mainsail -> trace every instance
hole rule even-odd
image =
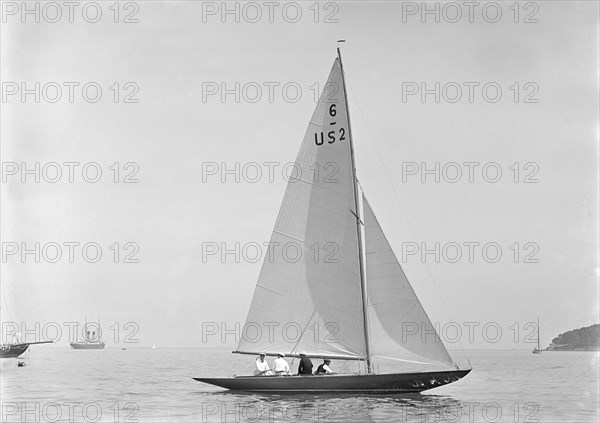
[[[441,362],[454,365],[452,360],[418,299],[381,228],[369,203],[363,195],[363,201],[366,253],[366,273],[368,297],[368,308],[370,327],[370,334],[372,354],[376,356],[408,361],[425,362]]]
[[[340,60],[336,59],[310,122],[297,157],[293,176],[288,184],[271,238],[269,250],[262,267],[237,352],[257,352],[295,354],[304,351],[311,355],[364,360],[366,353],[360,280],[360,271],[353,174],[348,129],[348,118],[345,100]]]

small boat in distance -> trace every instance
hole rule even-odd
[[[344,73],[340,48],[305,134],[295,164],[297,176],[289,180],[270,241],[269,246],[285,246],[265,257],[238,347],[233,353],[241,354],[311,358],[358,361],[364,368],[355,374],[246,376],[219,378],[193,378],[197,381],[233,390],[253,392],[298,393],[398,393],[419,392],[455,382],[467,375],[472,368],[461,369],[451,358],[410,284],[365,195],[357,179]],[[377,373],[373,358],[402,363],[401,373]],[[293,246],[296,253],[290,255],[288,246]],[[324,252],[319,259],[314,251]]]
[[[101,338],[101,331],[99,323],[97,324],[97,328],[92,329],[88,329],[87,317],[86,316],[85,327],[84,325],[85,340],[81,342],[78,341],[70,343],[71,348],[81,350],[93,350],[104,349],[105,345]]]
[[[156,343],[155,345],[154,343],[151,349],[157,349]]]
[[[532,352],[534,354],[541,354],[542,352],[540,345],[540,341],[539,322],[539,317],[537,320],[537,347],[534,348]]]

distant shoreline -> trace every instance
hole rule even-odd
[[[542,351],[600,351],[600,324],[596,324],[591,326],[572,330],[561,334],[552,340],[551,345]]]

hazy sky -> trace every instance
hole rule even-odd
[[[75,8],[71,24],[66,6],[58,23],[57,10],[40,6],[40,24],[33,15],[21,15],[21,2],[3,2],[2,27],[2,236],[3,248],[45,246],[46,257],[5,255],[2,265],[2,320],[59,323],[101,318],[108,343],[113,342],[115,321],[122,337],[136,323],[141,346],[221,346],[219,336],[202,343],[202,322],[244,323],[261,264],[248,256],[202,256],[208,245],[231,248],[268,242],[285,188],[284,165],[294,160],[315,105],[315,91],[322,88],[335,57],[336,39],[347,39],[343,52],[360,183],[399,259],[414,246],[447,249],[437,264],[433,255],[406,255],[403,266],[432,321],[462,327],[464,348],[531,348],[523,339],[533,330],[526,324],[540,318],[543,346],[561,332],[598,323],[598,2],[555,2],[501,3],[501,15],[485,2],[478,3],[470,20],[468,7],[458,10],[439,3],[440,23],[433,14],[421,16],[421,3],[380,2],[276,3],[270,23],[269,8],[262,3],[238,3],[239,16],[223,13],[221,2],[141,2],[121,5],[118,18],[106,2],[96,24],[94,8]],[[103,252],[97,264],[83,260],[81,245],[96,242]],[[495,263],[482,253],[483,244],[498,246],[503,254]],[[22,183],[22,162],[31,170],[40,162],[39,184],[30,173]],[[85,182],[81,172],[85,164],[89,180],[99,166],[103,174],[98,183]],[[22,88],[34,90],[38,81],[40,102],[31,94],[21,97]],[[56,251],[50,242],[59,244],[63,255],[57,263],[50,263]],[[239,163],[238,184],[233,173],[222,175],[223,165],[232,170]],[[421,175],[424,166],[433,169],[439,162],[438,183],[434,173]],[[59,163],[63,176],[54,184],[56,167],[51,162]],[[102,98],[92,104],[96,86],[102,88]],[[123,178],[135,171],[136,183],[123,183]],[[74,242],[74,263],[68,261],[69,243]],[[137,263],[123,263],[126,254],[133,252]],[[464,254],[454,264],[456,244]],[[264,173],[252,183],[257,166]],[[59,345],[67,346],[66,327]],[[63,97],[53,103],[59,85]],[[467,245],[475,245],[472,263]],[[269,166],[274,166],[274,179],[269,181]],[[120,172],[114,183],[115,161]],[[476,327],[470,340],[468,325]],[[75,96],[69,101],[69,82]],[[138,23],[122,23],[127,16]],[[232,335],[226,345],[236,346]]]

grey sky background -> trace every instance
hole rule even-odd
[[[476,248],[473,264],[464,256],[456,263],[411,257],[402,265],[433,322],[496,323],[504,332],[497,343],[486,342],[478,328],[472,343],[463,332],[464,348],[527,348],[524,325],[540,317],[543,346],[559,333],[598,322],[598,2],[538,2],[537,23],[515,23],[510,3],[502,3],[502,19],[492,24],[483,19],[480,5],[471,24],[465,15],[458,23],[421,21],[419,14],[403,20],[401,2],[337,2],[336,23],[321,22],[336,8],[320,9],[319,23],[315,23],[312,2],[300,3],[303,17],[296,23],[287,23],[278,7],[270,24],[266,7],[258,24],[229,16],[224,24],[219,14],[202,17],[203,2],[138,2],[137,23],[114,23],[106,2],[100,22],[90,25],[76,13],[74,23],[20,22],[20,15],[6,16],[1,28],[2,83],[97,82],[103,89],[103,99],[93,104],[83,101],[77,88],[74,102],[38,103],[13,96],[1,104],[2,162],[33,163],[97,162],[104,172],[101,181],[94,184],[83,181],[79,166],[72,184],[65,175],[56,184],[11,176],[2,185],[2,242],[33,243],[98,242],[104,253],[98,264],[86,263],[76,249],[75,262],[37,263],[10,255],[2,265],[2,321],[72,322],[99,318],[107,324],[137,322],[140,345],[182,346],[218,346],[218,338],[202,343],[201,322],[244,322],[261,264],[228,258],[224,264],[217,255],[202,260],[202,243],[264,243],[269,240],[286,184],[278,165],[272,183],[265,172],[257,183],[202,175],[202,163],[288,163],[294,160],[315,105],[314,83],[322,87],[335,57],[336,39],[347,39],[343,47],[359,179],[398,257],[405,242],[434,243],[497,242],[503,250],[498,263],[487,263]],[[485,102],[478,88],[471,104],[464,95],[457,103],[402,96],[405,82],[434,83],[494,82],[502,86],[502,98],[496,103]],[[402,178],[402,163],[479,162],[472,184],[465,173],[458,183],[421,181],[419,175]],[[256,83],[263,87],[263,97],[255,103],[217,95],[203,99],[203,88],[210,82],[227,85]],[[113,263],[110,247],[114,242],[139,244],[138,263]],[[137,104],[113,103],[110,87],[115,82],[138,84]],[[139,183],[113,183],[112,163],[137,163]],[[480,169],[487,162],[497,163],[504,173],[498,183],[485,182]],[[291,81],[303,89],[298,102],[285,101],[280,88]],[[537,103],[523,103],[526,82],[538,85]],[[523,263],[526,242],[537,244],[536,263]],[[537,183],[523,183],[527,162],[535,163]],[[278,83],[272,103],[268,101],[268,82]],[[520,163],[519,182],[515,184],[510,166]],[[518,241],[521,254],[516,264],[510,246]],[[522,89],[517,104],[513,99],[515,81]],[[520,21],[531,11],[520,10]]]

